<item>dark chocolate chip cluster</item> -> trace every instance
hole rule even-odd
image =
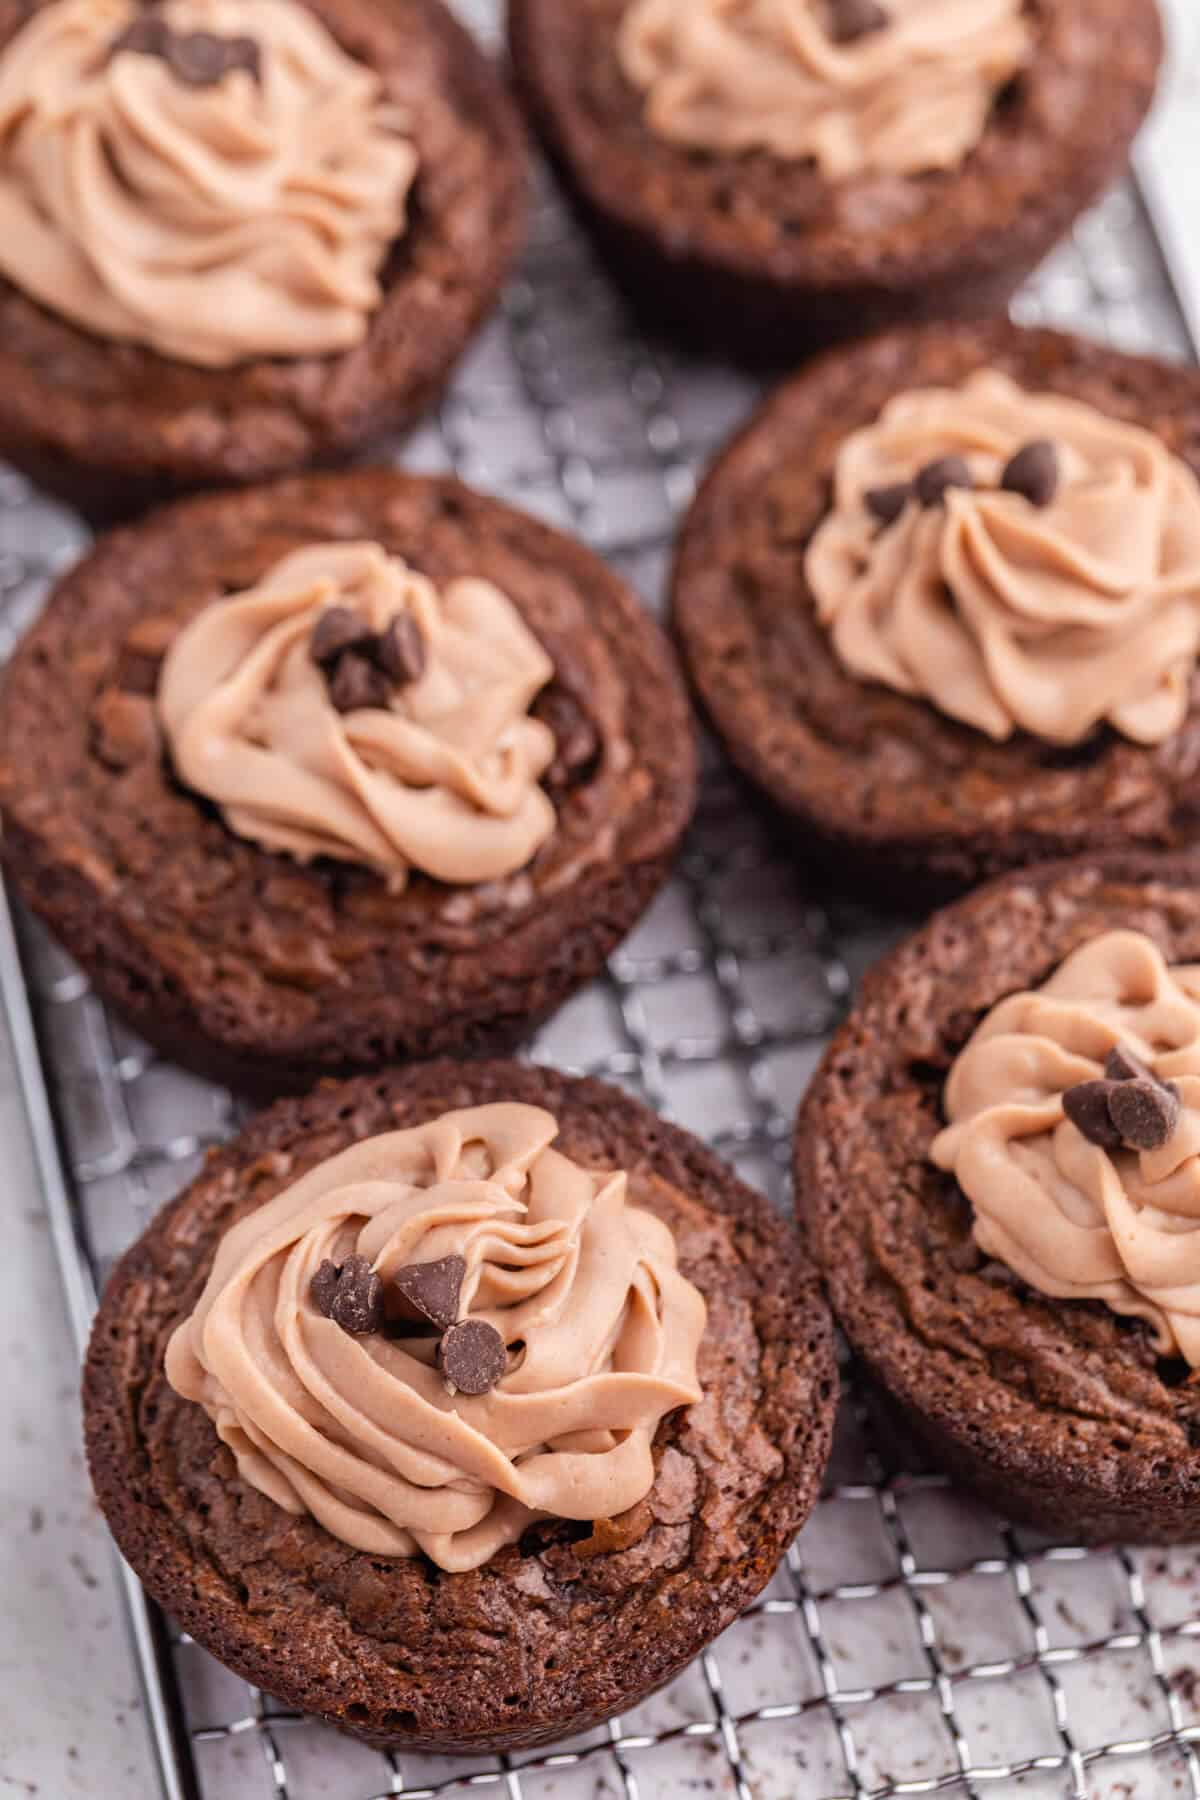
[[[1167,1143],[1177,1127],[1182,1105],[1175,1085],[1162,1081],[1123,1044],[1112,1049],[1105,1063],[1105,1079],[1082,1082],[1063,1093],[1064,1114],[1091,1143],[1108,1150],[1123,1148],[1139,1151],[1152,1151]]]
[[[966,460],[958,455],[948,455],[926,464],[913,480],[870,489],[863,496],[864,503],[883,528],[893,524],[912,500],[926,510],[942,504],[949,489],[972,489],[975,484]],[[1032,441],[1017,451],[1004,468],[998,485],[1000,490],[1018,494],[1035,507],[1044,508],[1050,504],[1058,491],[1060,476],[1058,451],[1052,442],[1042,439]]]
[[[438,1332],[437,1365],[451,1387],[470,1396],[482,1395],[495,1386],[507,1370],[507,1354],[504,1339],[494,1327],[482,1319],[458,1320],[458,1306],[467,1263],[460,1255],[450,1255],[430,1262],[405,1265],[386,1286],[366,1258],[355,1254],[338,1266],[328,1257],[321,1263],[310,1285],[311,1298],[321,1314],[355,1336],[380,1331],[388,1320],[433,1328]]]
[[[238,70],[246,71],[257,81],[261,80],[262,49],[256,40],[248,36],[225,37],[204,31],[182,33],[174,31],[160,13],[147,10],[114,38],[109,48],[109,60],[124,51],[162,59],[175,79],[189,86],[200,87],[216,85],[228,74]]]
[[[325,674],[332,703],[341,714],[364,708],[384,708],[396,688],[418,681],[427,666],[426,643],[412,614],[396,614],[382,633],[375,632],[367,621],[351,608],[335,605],[322,613],[312,633],[309,653]]]

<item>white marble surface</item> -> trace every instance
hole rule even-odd
[[[4,1240],[0,1261],[0,1593],[0,1793],[4,1800],[69,1800],[142,1800],[154,1794],[150,1757],[116,1583],[111,1545],[88,1486],[80,1443],[77,1370],[44,1213],[35,1180],[26,1123],[16,1091],[8,1033],[0,1023],[0,1150],[5,1176]]]

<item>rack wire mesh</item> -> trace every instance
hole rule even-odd
[[[851,1366],[826,1496],[760,1602],[667,1691],[602,1729],[537,1755],[465,1762],[380,1755],[338,1737],[237,1680],[155,1614],[130,1576],[125,1585],[165,1793],[172,1800],[424,1800],[493,1793],[507,1800],[678,1800],[696,1794],[736,1800],[888,1800],[888,1796],[999,1791],[1075,1800],[1200,1794],[1200,1565],[1194,1552],[1090,1551],[1036,1539],[972,1506],[878,1438]],[[619,1081],[709,1140],[751,1181],[786,1206],[788,1137],[795,1105],[860,972],[895,930],[859,906],[821,894],[763,826],[730,773],[709,749],[701,809],[674,881],[599,980],[540,1033],[533,1056]],[[456,473],[584,536],[658,606],[674,526],[701,466],[754,399],[752,385],[722,367],[688,362],[639,338],[548,186],[541,192],[532,244],[499,316],[473,350],[436,418],[404,447],[408,466]],[[23,914],[16,935],[0,902],[0,971],[73,1318],[81,1334],[110,1261],[239,1120],[231,1096],[167,1066],[101,1008],[80,973]],[[1068,323],[1131,348],[1188,356],[1188,333],[1141,198],[1127,186],[1086,219],[1018,303],[1022,317]],[[15,476],[0,472],[0,655],[34,614],[50,579],[83,545],[82,527]],[[462,9],[487,36],[497,28],[494,0],[465,0]]]

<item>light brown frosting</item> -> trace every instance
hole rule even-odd
[[[373,542],[321,543],[288,554],[252,589],[206,606],[178,635],[164,660],[158,688],[158,711],[180,781],[218,804],[231,831],[304,862],[320,855],[367,865],[401,886],[412,867],[447,883],[471,884],[496,880],[522,869],[554,830],[556,812],[538,781],[556,753],[553,732],[527,710],[554,667],[506,595],[484,579],[456,579],[443,591]],[[312,633],[323,612],[335,606],[351,607],[380,633],[394,617],[408,611],[420,629],[428,657],[421,679],[395,691],[387,707],[337,712],[325,676],[310,655]]]
[[[588,1522],[613,1518],[644,1499],[654,1483],[652,1441],[664,1414],[701,1399],[695,1363],[707,1313],[700,1293],[677,1270],[674,1236],[657,1217],[628,1203],[626,1174],[588,1171],[550,1147],[559,1129],[552,1114],[523,1104],[497,1104],[447,1113],[432,1123],[366,1140],[320,1164],[224,1235],[196,1311],[174,1332],[165,1357],[168,1380],[181,1395],[204,1406],[246,1480],[293,1514],[309,1513],[338,1539],[372,1555],[426,1555],[446,1571],[477,1568],[541,1515]],[[458,1314],[494,1325],[509,1348],[509,1372],[483,1397],[450,1392],[429,1338],[348,1334],[317,1309],[308,1290],[323,1258],[340,1263],[351,1254],[366,1256],[385,1283],[406,1265],[461,1254],[467,1265]]]
[[[999,373],[984,371],[954,389],[916,390],[892,400],[875,423],[847,438],[837,461],[832,509],[807,549],[805,576],[840,661],[855,675],[928,700],[944,713],[1002,741],[1019,728],[1051,743],[1074,744],[1104,720],[1139,744],[1160,743],[1180,727],[1188,711],[1190,683],[1200,645],[1200,486],[1190,469],[1153,435],[1068,398],[1027,393]],[[951,453],[964,456],[976,486],[948,491],[944,504],[923,510],[912,499],[897,522],[883,529],[863,501],[871,490],[912,479],[923,466]],[[1006,463],[1022,446],[1049,438],[1058,449],[1060,481],[1056,497],[1045,508],[997,487]]]
[[[378,272],[389,245],[402,233],[417,157],[375,74],[346,55],[311,11],[287,0],[168,0],[160,13],[174,30],[230,37],[252,33],[261,50],[261,81],[238,69],[211,86],[187,86],[157,57],[125,51],[109,58],[109,46],[140,12],[132,0],[59,0],[37,11],[0,56],[0,272],[39,302],[100,336],[139,343],[187,363],[220,367],[250,357],[317,355],[345,350],[361,341],[381,296]]]
[[[1135,932],[1114,930],[1074,952],[1042,988],[1008,997],[990,1011],[954,1064],[944,1093],[948,1125],[931,1146],[932,1161],[953,1174],[975,1210],[974,1235],[981,1249],[1051,1297],[1103,1299],[1115,1311],[1149,1321],[1159,1353],[1180,1355],[1200,1367],[1200,966],[1168,967],[1153,941]],[[1155,1151],[1103,1150],[1064,1116],[1063,1093],[1080,1082],[1102,1079],[1107,1054],[1121,1042],[1180,1092],[1180,1123],[1164,1145]]]
[[[957,167],[981,137],[996,94],[1027,60],[1032,42],[1022,0],[884,0],[889,23],[843,45],[833,42],[827,9],[813,0],[633,0],[622,21],[617,49],[625,76],[644,94],[647,125],[661,137],[689,148],[728,155],[759,149],[785,160],[814,159],[824,175],[840,180],[865,173],[906,174]]]

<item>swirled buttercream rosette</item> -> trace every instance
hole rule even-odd
[[[1042,1293],[1066,1299],[1099,1299],[1121,1313],[1147,1320],[1160,1354],[1177,1355],[1200,1367],[1200,965],[1168,968],[1155,944],[1139,933],[1113,930],[1075,951],[1041,988],[1007,997],[990,1011],[952,1067],[945,1091],[946,1127],[932,1144],[932,1160],[953,1174],[975,1211],[974,1235],[981,1248]],[[1064,1096],[1081,1084],[1101,1081],[1110,1054],[1121,1046],[1132,1049],[1159,1081],[1171,1085],[1180,1101],[1177,1124],[1154,1149],[1106,1148],[1088,1138],[1064,1111]]]
[[[215,802],[234,833],[305,862],[320,856],[364,864],[401,888],[414,868],[447,883],[475,885],[521,870],[554,832],[555,808],[538,782],[555,755],[554,733],[528,709],[554,671],[550,660],[509,599],[485,579],[457,579],[442,590],[372,542],[312,545],[282,558],[252,589],[210,604],[177,636],[164,663],[158,690],[159,711],[177,772],[184,784]],[[378,636],[396,619],[412,622],[422,648],[419,677],[397,686],[382,702],[340,711],[314,652],[314,633],[333,609],[351,613]]]
[[[146,52],[130,29],[147,16],[128,0],[58,0],[37,10],[0,56],[0,272],[43,305],[102,337],[139,343],[177,360],[215,368],[258,357],[314,357],[343,351],[361,342],[381,297],[380,271],[392,243],[402,235],[418,157],[376,74],[345,53],[319,19],[294,0],[167,0],[153,17],[173,41],[253,42],[253,59],[208,78],[201,55],[183,61]]]
[[[557,1121],[536,1106],[495,1104],[447,1114],[423,1126],[366,1140],[319,1165],[225,1234],[199,1304],[168,1345],[167,1376],[180,1394],[205,1406],[245,1479],[293,1514],[309,1513],[336,1537],[370,1554],[407,1556],[422,1552],[447,1571],[478,1567],[542,1516],[590,1522],[615,1517],[644,1499],[654,1481],[653,1438],[662,1417],[700,1398],[695,1361],[705,1322],[705,1301],[677,1269],[674,1239],[666,1224],[629,1201],[626,1174],[585,1170],[552,1147]],[[435,1341],[401,1320],[381,1331],[355,1336],[322,1313],[310,1290],[321,1265],[366,1258],[387,1288],[401,1270],[456,1255],[466,1265],[457,1311],[494,1328],[506,1346],[507,1370],[491,1391],[475,1397],[454,1391],[438,1368]]]

